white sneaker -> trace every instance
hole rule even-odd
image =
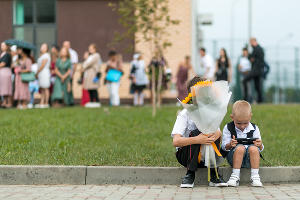
[[[91,105],[92,103],[92,108],[97,108],[101,107],[101,104],[97,102],[92,102]]]
[[[41,108],[42,105],[41,104],[37,104],[36,103],[35,108]]]
[[[261,183],[260,176],[259,175],[255,175],[251,177],[251,185],[254,187],[261,187],[264,185]]]
[[[33,104],[29,104],[27,105],[28,109],[32,109],[33,108]]]
[[[97,108],[101,107],[101,104],[97,102],[89,102],[85,104],[85,107],[88,108]]]
[[[229,177],[228,183],[227,181],[228,186],[233,187],[239,186],[240,179],[236,174],[232,173],[230,179]]]
[[[84,107],[88,108],[92,108],[92,106],[93,106],[91,102],[87,102],[89,103],[86,103]]]

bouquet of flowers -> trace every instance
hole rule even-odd
[[[214,82],[210,81],[200,81],[195,85],[191,88],[191,92],[181,103],[184,108],[187,109],[189,117],[192,119],[198,129],[204,134],[208,134],[215,133],[218,129],[227,111],[227,107],[232,93],[229,90],[229,86],[227,81],[218,81]],[[209,168],[213,167],[216,169],[219,163],[223,161],[220,153],[214,142],[210,145],[201,145],[201,150],[197,161],[204,160],[205,162],[205,166]],[[217,160],[215,153],[218,155]]]

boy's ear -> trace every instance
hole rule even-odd
[[[234,118],[233,114],[230,114],[230,117],[233,121],[234,119]]]

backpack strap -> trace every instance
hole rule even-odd
[[[237,138],[237,134],[235,128],[234,122],[233,121],[229,123],[228,122],[227,127],[231,134],[231,138],[233,138],[234,135],[236,139]]]
[[[254,133],[256,129],[256,125],[253,123],[251,123],[254,128],[254,130],[251,130],[251,131],[247,133],[247,138],[253,138],[253,133]]]
[[[191,131],[189,135],[189,137],[194,137],[199,135],[200,134],[202,133],[197,129],[196,129],[192,131]]]

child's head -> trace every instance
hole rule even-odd
[[[195,76],[194,78],[189,81],[187,85],[187,89],[190,94],[191,90],[191,86],[192,87],[200,81],[203,81],[208,80],[199,76]]]
[[[110,60],[115,61],[117,60],[117,52],[113,50],[111,50],[110,52],[109,50],[108,56]]]
[[[248,102],[243,100],[238,100],[240,101],[237,101],[233,104],[232,113],[230,116],[234,122],[235,126],[242,131],[248,126],[251,120],[252,115],[251,106]]]

